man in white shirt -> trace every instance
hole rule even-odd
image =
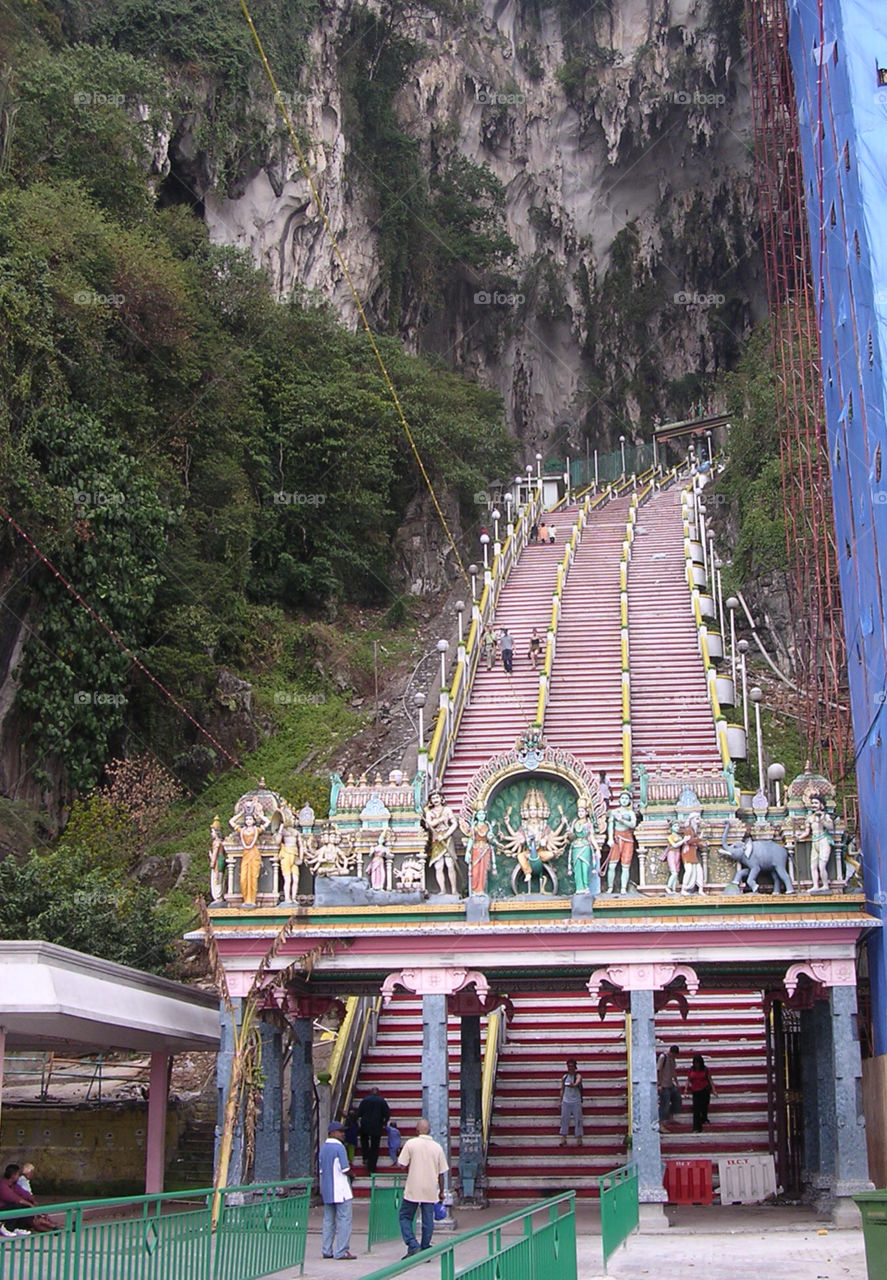
[[[350,1251],[353,1194],[350,1182],[348,1156],[343,1142],[344,1132],[342,1122],[334,1121],[328,1127],[328,1136],[320,1150],[319,1160],[321,1197],[323,1201],[322,1252],[323,1257],[354,1261],[355,1257]]]
[[[420,1250],[430,1248],[434,1225],[434,1208],[436,1203],[443,1201],[445,1191],[444,1180],[448,1167],[446,1156],[440,1144],[430,1137],[430,1124],[424,1116],[416,1122],[416,1137],[409,1139],[400,1150],[397,1163],[408,1170],[399,1216],[400,1230],[408,1252],[403,1257],[410,1257]],[[421,1244],[416,1238],[413,1227],[417,1206],[421,1213]]]

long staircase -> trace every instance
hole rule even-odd
[[[632,754],[634,762],[650,769],[679,764],[718,766],[721,760],[685,573],[683,530],[679,489],[669,487],[640,507],[628,575],[629,657],[631,681]]]
[[[574,1188],[581,1195],[597,1195],[597,1178],[628,1159],[627,1073],[624,1014],[610,1009],[602,1022],[595,1007],[584,993],[546,993],[513,996],[515,1011],[500,1058],[487,1164],[488,1193],[491,1198],[516,1198]],[[677,1008],[667,1007],[656,1015],[657,1044],[662,1048],[678,1045],[678,1078],[683,1089],[694,1052],[703,1053],[719,1096],[712,1099],[709,1124],[701,1135],[692,1132],[689,1096],[673,1131],[661,1134],[663,1159],[707,1158],[768,1151],[768,1119],[764,1016],[757,992],[700,992],[690,1003],[686,1021]],[[579,1149],[571,1135],[566,1149],[559,1147],[559,1085],[568,1058],[576,1058],[584,1083],[584,1144]]]
[[[532,544],[527,546],[500,592],[493,624],[496,629],[507,629],[514,638],[513,674],[509,676],[498,661],[490,671],[482,659],[475,675],[469,702],[463,713],[455,748],[446,769],[443,785],[448,802],[458,806],[474,773],[495,753],[513,747],[517,738],[536,717],[540,673],[534,670],[527,656],[532,628],[537,627],[544,649],[557,579],[557,569],[563,558],[565,541],[577,516],[578,507],[572,506],[558,510],[552,518],[557,530],[556,544]]]
[[[488,1196],[495,1198],[535,1197],[568,1187],[585,1196],[597,1195],[597,1177],[625,1161],[628,1153],[627,1073],[624,1014],[611,1008],[602,1021],[585,991],[511,994],[515,1010],[499,1061],[486,1167]],[[670,765],[717,766],[720,758],[685,573],[682,519],[678,490],[667,489],[640,506],[628,577],[628,602],[633,758],[651,769]],[[564,588],[544,733],[550,744],[576,753],[590,769],[608,772],[614,791],[629,781],[622,778],[619,562],[630,500],[621,497],[591,512]],[[657,1044],[679,1046],[679,1078],[683,1085],[694,1052],[704,1053],[718,1091],[705,1133],[692,1134],[689,1097],[675,1131],[662,1134],[663,1159],[769,1151],[765,1023],[758,993],[702,990],[690,1002],[686,1021],[672,1005],[657,1013]],[[448,803],[458,807],[473,774],[497,751],[508,749],[535,716],[539,681],[526,656],[532,627],[545,638],[563,547],[578,509],[573,507],[556,512],[557,544],[527,546],[502,589],[492,625],[507,628],[515,638],[513,676],[480,663],[443,782]],[[376,1045],[366,1053],[358,1078],[355,1101],[376,1085],[389,1102],[394,1117],[407,1132],[421,1110],[421,1000],[398,996],[380,1016]],[[576,1058],[585,1081],[584,1146],[559,1146],[559,1087],[567,1058]],[[458,1162],[459,1100],[459,1019],[449,1021],[451,1153],[454,1171]]]
[[[629,497],[614,500],[591,511],[564,587],[549,700],[544,731],[550,746],[569,749],[592,770],[608,774],[616,795],[622,784],[620,595],[619,562],[629,508]]]

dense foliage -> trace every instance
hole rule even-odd
[[[252,101],[254,64],[238,5],[130,0],[124,4],[45,4],[12,30],[15,59],[2,69],[0,209],[0,487],[11,512],[74,588],[201,719],[220,665],[248,671],[256,655],[256,637],[297,608],[328,614],[343,602],[382,604],[400,597],[390,575],[391,538],[422,481],[366,337],[343,330],[327,311],[302,298],[274,302],[263,278],[241,254],[209,245],[200,217],[185,205],[157,202],[162,179],[151,175],[152,154],[162,145],[165,112],[200,78],[212,80],[232,129]],[[4,530],[3,558],[24,581],[17,603],[28,624],[19,691],[34,763],[61,758],[75,791],[86,793],[111,755],[136,728],[170,761],[192,746],[182,717],[156,711],[156,695],[114,642],[10,529]],[[384,355],[433,483],[470,512],[473,492],[512,464],[498,397],[382,341]],[[294,81],[300,67],[300,31],[313,10],[305,3],[293,28],[264,12],[278,62]],[[482,176],[458,171],[439,198],[468,182],[482,207],[497,193]],[[470,218],[458,234],[471,237]]]

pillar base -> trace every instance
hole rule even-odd
[[[654,1234],[667,1232],[671,1227],[667,1216],[665,1203],[641,1203],[638,1208],[639,1214],[639,1232],[646,1234]]]
[[[835,1229],[861,1229],[862,1221],[860,1209],[849,1196],[839,1196],[834,1199],[831,1208],[830,1216]]]

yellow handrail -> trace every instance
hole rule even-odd
[[[482,1132],[484,1149],[488,1140],[492,1109],[495,1079],[498,1059],[499,1041],[501,1015],[497,1010],[488,1015],[482,1075]]]

